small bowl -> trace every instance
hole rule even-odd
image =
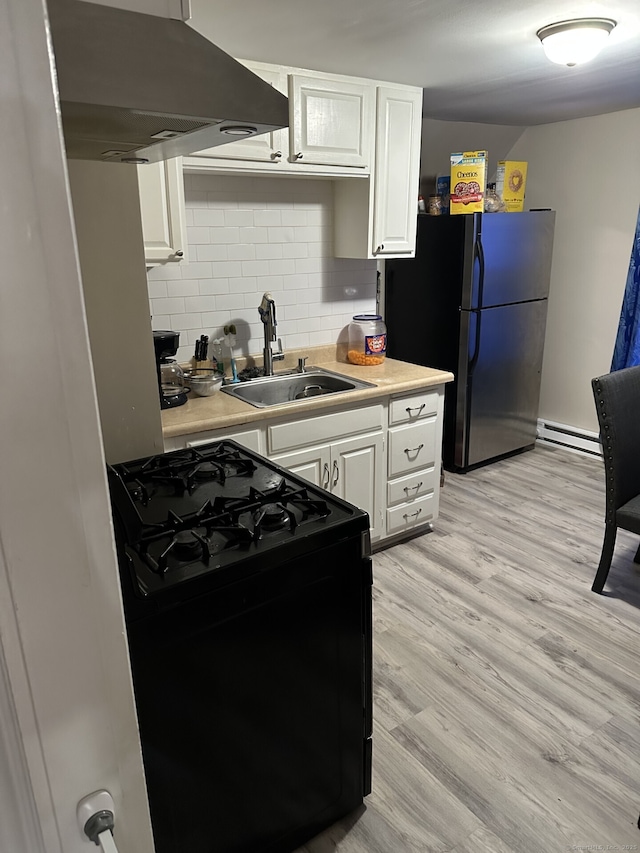
[[[185,382],[196,395],[205,397],[211,396],[221,388],[223,382],[223,378],[220,374],[213,370],[204,368],[185,372]]]

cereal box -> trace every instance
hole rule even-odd
[[[451,154],[450,210],[450,214],[459,214],[483,212],[486,181],[487,150]]]
[[[522,212],[524,208],[524,202],[528,162],[524,161],[499,161],[496,174],[496,192],[505,204],[507,212]]]

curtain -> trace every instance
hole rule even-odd
[[[618,330],[611,367],[612,372],[629,366],[640,365],[640,209],[638,217],[626,284]]]

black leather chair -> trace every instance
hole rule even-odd
[[[592,379],[592,387],[597,411],[605,470],[606,494],[605,528],[604,539],[600,561],[592,587],[593,592],[601,593],[608,575],[614,551],[617,529],[621,528],[640,535],[640,366],[634,366]],[[640,546],[633,561],[640,564]]]

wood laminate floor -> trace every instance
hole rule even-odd
[[[463,475],[447,474],[435,531],[374,555],[374,789],[362,808],[300,849],[306,853],[545,853],[570,850],[638,850],[640,798],[640,568],[632,563],[638,538],[620,531],[605,597],[590,592],[603,538],[604,476],[601,460],[543,447]]]

